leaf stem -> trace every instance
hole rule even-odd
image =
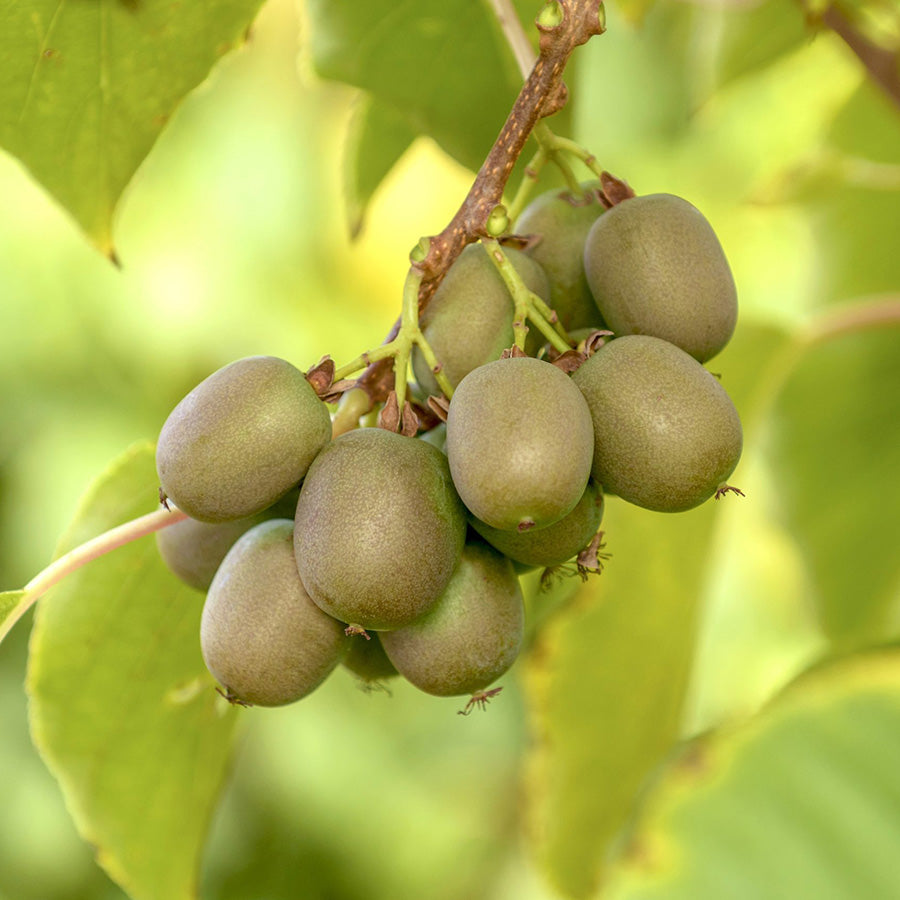
[[[16,623],[41,596],[67,576],[93,560],[119,547],[187,518],[187,514],[174,508],[159,510],[117,526],[74,548],[58,558],[40,572],[25,585],[23,597],[0,625],[0,641]]]

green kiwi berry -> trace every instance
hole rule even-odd
[[[527,357],[496,360],[473,371],[459,384],[449,406],[446,447],[453,481],[462,500],[474,516],[496,529],[521,531],[548,526],[570,512],[584,493],[591,467],[593,436],[590,414],[584,399],[568,375],[549,363]]]
[[[328,614],[365,629],[385,630],[404,626],[425,613],[445,588],[458,561],[465,538],[465,511],[454,489],[445,454],[427,442],[376,428],[365,428],[340,435],[319,454],[304,480],[296,510],[295,549],[300,575],[312,599]]]
[[[589,287],[584,269],[584,246],[587,235],[594,223],[606,208],[599,200],[598,181],[582,185],[583,191],[577,194],[567,190],[554,190],[541,194],[531,201],[519,217],[515,227],[515,233],[532,237],[535,242],[525,252],[539,263],[547,275],[550,291],[550,305],[567,331],[584,328],[606,329]]]
[[[443,367],[443,372],[453,388],[473,369],[500,356],[503,350],[514,344],[513,326],[514,304],[506,285],[482,244],[468,245],[450,268],[420,317],[420,327]],[[520,251],[506,247],[505,253],[530,290],[547,300],[550,294],[546,276],[538,263]],[[426,394],[440,395],[441,391],[420,351],[415,349],[412,356],[414,373],[419,384]]]
[[[649,509],[667,512],[683,511],[699,505],[714,494],[736,467],[742,451],[742,430],[738,413],[721,383],[692,357],[671,343],[655,337],[634,335],[618,338],[604,345],[575,372],[572,379],[585,396],[593,420],[595,436],[592,477],[624,500]]]
[[[453,696],[483,690],[510,668],[520,651],[524,630],[524,609],[521,591],[510,561],[494,549],[480,542],[466,544],[459,564],[450,582],[438,601],[426,615],[412,625],[380,635],[385,651],[399,673],[421,690],[437,696]]]
[[[737,315],[736,287],[723,250],[708,220],[689,202],[670,194],[653,194],[624,200],[598,218],[589,232],[584,247],[584,262],[587,279],[598,307],[609,328],[618,335],[645,334],[668,340],[701,362],[711,359],[725,346],[734,331]]]
[[[198,385],[176,406],[162,427],[156,453],[157,469],[163,493],[194,519],[207,522],[222,522],[250,516],[263,510],[300,482],[313,459],[331,437],[330,414],[302,373],[283,359],[259,356],[237,360],[214,373]]]
[[[588,545],[600,526],[603,514],[604,500],[602,488],[592,479],[574,509],[558,521],[545,528],[521,532],[496,529],[476,519],[471,520],[472,526],[485,540],[515,563],[519,563],[526,567],[548,567],[558,565],[574,557]]]
[[[214,577],[205,602],[201,620],[201,649],[208,669],[224,688],[227,697],[244,703],[265,706],[278,706],[296,701],[313,691],[337,665],[349,646],[343,624],[330,617],[311,601],[299,577],[293,553],[293,521],[273,519],[254,526],[234,544]]]
[[[370,632],[367,639],[362,635],[351,636],[349,650],[343,661],[343,665],[366,684],[382,681],[394,677],[398,674],[385,652],[378,632]]]
[[[293,518],[299,490],[292,490],[269,508],[253,516],[220,523],[209,523],[187,518],[156,532],[157,549],[169,570],[188,585],[203,592],[207,591],[218,568],[229,550],[241,535],[260,522],[275,518]]]

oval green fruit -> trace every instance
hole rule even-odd
[[[420,327],[443,367],[443,372],[454,389],[466,374],[482,364],[498,358],[503,351],[514,343],[513,326],[514,304],[506,285],[481,244],[469,244],[452,265],[420,317]],[[546,301],[550,295],[546,276],[538,263],[521,252],[511,248],[505,248],[506,254],[530,290]],[[425,394],[441,395],[441,391],[420,351],[415,347],[412,357],[416,379]]]
[[[367,639],[361,635],[351,636],[349,650],[343,661],[343,665],[367,685],[397,676],[397,670],[386,655],[378,632],[370,632]]]
[[[577,195],[567,190],[555,190],[543,193],[530,202],[518,219],[515,228],[517,234],[534,236],[538,241],[526,250],[527,254],[541,265],[549,281],[550,297],[548,302],[567,331],[584,328],[606,329],[589,287],[584,268],[584,246],[587,235],[594,223],[606,209],[599,199],[599,182],[582,184],[583,192]]]
[[[545,528],[523,532],[498,530],[476,519],[471,521],[473,528],[490,544],[514,562],[529,567],[551,567],[570,560],[588,545],[600,526],[602,520],[604,501],[602,488],[592,479],[574,509],[560,520]]]
[[[584,493],[590,471],[593,448],[593,431],[587,403],[569,376],[551,364],[528,357],[497,360],[473,371],[459,384],[449,406],[446,447],[453,481],[461,498],[473,515],[492,527],[503,530],[541,528],[554,523],[570,512]]]
[[[336,666],[349,646],[341,623],[323,613],[309,597],[298,576],[293,550],[293,521],[274,519],[260,524],[244,534],[231,549],[213,579],[203,610],[201,621],[201,647],[206,666],[231,698],[254,705],[277,706],[293,702],[312,692]]]
[[[228,552],[241,535],[259,523],[274,518],[293,518],[299,491],[291,491],[266,510],[253,516],[219,523],[202,522],[188,518],[155,532],[157,547],[162,558],[169,570],[188,585],[203,592],[207,591],[217,570]]]
[[[328,614],[366,629],[385,630],[407,625],[426,612],[445,588],[458,561],[465,538],[465,511],[453,486],[446,457],[430,443],[377,428],[364,428],[338,436],[319,454],[304,480],[296,511],[295,547],[298,569],[311,597]]]
[[[479,542],[466,545],[459,564],[447,588],[434,606],[423,618],[411,625],[382,635],[382,643],[389,658],[400,674],[421,690],[437,696],[451,696],[475,692],[484,689],[509,669],[520,651],[524,632],[524,609],[521,591],[510,561],[491,547]]]
[[[215,372],[190,392],[174,409],[162,427],[156,453],[157,469],[163,491],[182,510],[195,519],[207,522],[222,522],[249,516],[265,509],[300,482],[314,457],[331,437],[330,415],[301,371],[282,359],[259,356],[238,360]]]
[[[726,345],[734,330],[737,317],[736,287],[725,254],[709,222],[695,207],[681,198],[667,194],[655,194],[626,199],[598,218],[588,234],[584,248],[584,262],[587,279],[597,305],[609,328],[618,335],[643,334],[662,338],[678,346],[702,363],[714,356]]]
[[[715,493],[736,467],[742,451],[742,429],[737,411],[719,381],[683,350],[659,338],[635,335],[618,338],[604,345],[575,372],[572,379],[586,397],[594,425],[595,440],[592,474],[597,481],[624,500],[649,509],[667,512],[683,511],[699,505]]]

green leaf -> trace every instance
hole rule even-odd
[[[202,596],[178,582],[163,566],[152,537],[144,537],[88,564],[52,590],[39,602],[31,644],[28,677],[31,725],[35,743],[60,785],[81,835],[97,847],[99,864],[136,900],[180,900],[194,896],[198,858],[227,764],[234,718],[217,695],[198,648]],[[60,547],[60,553],[111,527],[153,510],[158,504],[153,448],[142,446],[119,458],[90,490]]]
[[[866,307],[850,307],[824,321],[830,323],[824,338],[804,347],[774,404],[770,419],[769,452],[780,508],[806,559],[816,592],[821,623],[828,637],[841,648],[879,640],[896,633],[896,606],[900,596],[900,557],[897,553],[897,536],[900,532],[900,399],[900,301]],[[894,326],[850,332],[880,312],[894,315]]]
[[[355,111],[348,136],[344,162],[345,190],[349,228],[352,236],[356,237],[362,230],[365,213],[368,204],[381,182],[418,134],[399,113],[367,96],[362,96]]]
[[[382,104],[402,114],[414,132],[431,136],[450,154],[465,165],[477,170],[498,134],[523,82],[487,3],[466,0],[371,0],[363,5],[356,0],[311,0],[306,4],[310,25],[310,43],[314,63],[320,75],[362,88]],[[540,4],[527,3],[533,19]]]
[[[603,573],[575,595],[572,608],[545,625],[529,658],[527,682],[537,736],[529,765],[528,790],[539,858],[555,886],[568,897],[588,897],[601,875],[607,853],[629,816],[646,779],[678,739],[688,676],[695,646],[698,610],[715,511],[713,502],[688,513],[673,515],[649,512],[610,497],[604,522],[610,559]]]
[[[201,4],[179,4],[163,0],[133,0],[74,2],[31,0],[27,3],[3,3],[0,13],[0,145],[19,158],[35,177],[62,205],[104,252],[112,253],[112,217],[119,198],[181,99],[206,78],[215,61],[240,43],[262,0],[222,0]]]
[[[735,4],[721,10],[721,35],[716,45],[716,81],[720,87],[736,79],[753,73],[770,65],[810,40],[810,35],[801,9],[784,3],[780,0],[765,0],[761,3]],[[708,24],[709,16],[705,16],[699,20],[704,26]]]
[[[642,24],[647,14],[655,4],[655,0],[619,0],[616,4],[621,11],[623,18],[628,22],[635,25]]]
[[[13,615],[16,611],[18,606],[25,596],[25,591],[20,590],[16,591],[8,591],[0,593],[0,642],[4,638],[18,617],[13,620]]]
[[[763,898],[812,898],[834,900],[895,898],[900,890],[895,848],[900,844],[900,766],[900,650],[894,647],[842,660],[803,676],[762,713],[734,731],[720,731],[690,745],[668,769],[648,797],[645,812],[617,871],[608,900],[759,900]]]

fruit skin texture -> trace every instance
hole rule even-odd
[[[365,684],[369,685],[373,682],[381,681],[397,676],[398,672],[385,653],[382,643],[377,632],[370,632],[368,640],[360,635],[351,637],[349,650],[343,661],[343,665],[361,680]]]
[[[737,320],[737,299],[734,281],[726,258],[712,227],[702,214],[688,202],[670,194],[652,194],[622,201],[598,219],[589,232],[584,246],[584,262],[587,279],[597,305],[610,329],[618,335],[647,334],[670,341],[702,363],[716,355],[730,339]]]
[[[500,530],[516,530],[522,522],[538,529],[554,523],[571,511],[584,492],[590,472],[593,448],[593,430],[587,403],[568,375],[550,364],[527,356],[494,361],[473,371],[460,383],[449,405],[446,446],[453,481],[464,503],[475,517]]]
[[[323,613],[308,596],[300,580],[293,555],[292,520],[275,519],[259,524],[243,535],[231,549],[214,577],[203,610],[201,621],[201,649],[208,669],[226,690],[241,701],[262,706],[278,706],[293,702],[312,692],[338,664],[349,646],[341,623]]]
[[[453,388],[472,370],[485,363],[499,358],[502,351],[514,343],[513,327],[514,303],[501,276],[496,270],[484,247],[478,244],[469,244],[448,271],[420,318],[420,327],[443,367],[443,372]],[[547,301],[551,295],[547,278],[539,264],[523,253],[511,248],[504,248],[506,254],[531,291]],[[441,390],[417,347],[412,354],[413,367],[417,382],[426,394],[441,395]],[[540,345],[540,334],[536,332],[535,347]]]
[[[291,491],[266,510],[253,516],[220,523],[209,523],[187,518],[156,532],[157,547],[163,560],[169,569],[186,584],[203,592],[207,591],[218,568],[237,539],[255,525],[272,518],[293,518],[299,491]]]
[[[445,588],[458,561],[465,540],[466,514],[452,483],[446,456],[429,443],[376,428],[364,428],[341,435],[324,448],[311,467],[302,486],[295,516],[295,552],[300,575],[311,597],[324,611],[341,620],[367,629],[388,630],[408,624],[426,612]]]
[[[616,339],[603,346],[574,373],[573,380],[586,397],[594,424],[595,440],[592,476],[605,487],[629,502],[653,510],[668,512],[685,511],[707,500],[734,470],[742,451],[742,429],[738,414],[722,385],[694,359],[674,345],[655,337],[634,335]]]
[[[511,666],[520,652],[524,631],[524,609],[521,591],[510,561],[485,543],[477,542],[466,545],[458,567],[445,591],[430,612],[415,624],[381,635],[385,652],[400,674],[424,692],[439,696],[451,696],[475,692],[487,687]]]
[[[540,194],[523,210],[514,228],[518,235],[537,235],[541,238],[535,246],[526,250],[527,254],[539,263],[546,273],[550,289],[549,305],[555,310],[566,331],[583,328],[605,329],[605,325],[595,303],[586,278],[583,261],[585,240],[591,227],[605,209],[597,197],[599,181],[583,184],[584,194],[576,195],[569,191],[554,190]]]
[[[264,356],[243,358],[220,369],[195,387],[174,409],[162,427],[156,453],[157,469],[163,491],[182,510],[199,521],[221,522],[249,516],[265,509],[300,482],[315,456],[331,437],[330,414],[302,373],[285,360]]]
[[[591,479],[581,498],[572,511],[557,522],[545,528],[520,532],[495,529],[476,519],[470,520],[473,528],[490,544],[514,562],[529,567],[549,567],[561,564],[574,557],[588,545],[600,526],[604,508],[604,497],[602,488]]]

